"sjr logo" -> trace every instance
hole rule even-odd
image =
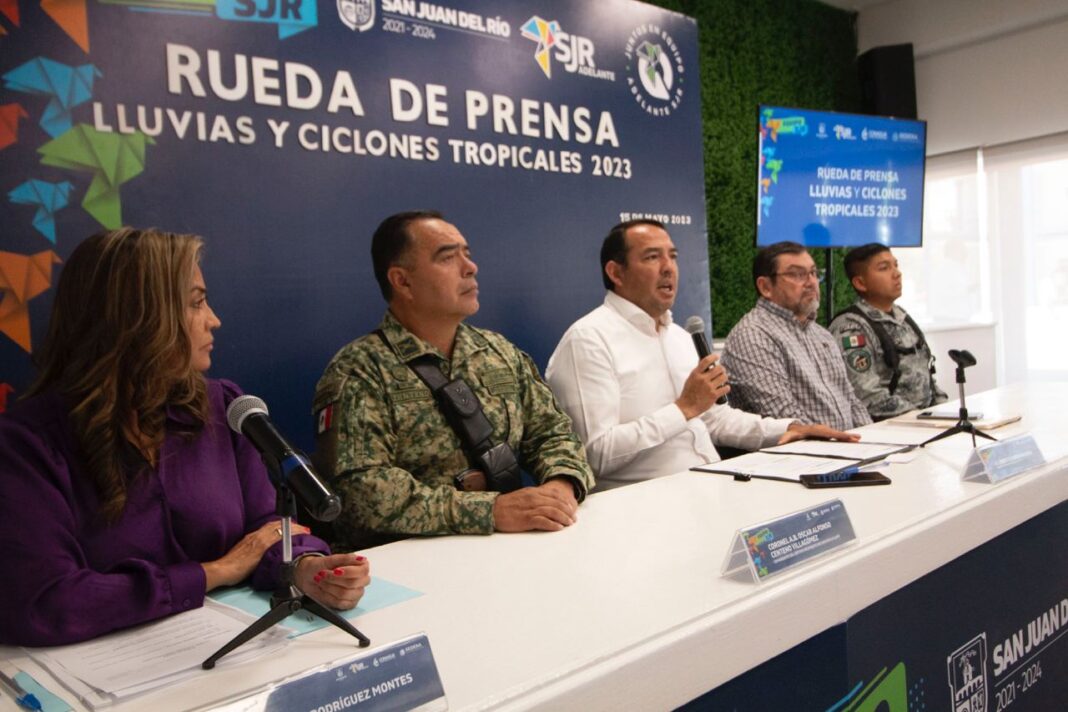
[[[234,16],[243,18],[257,17],[267,19],[290,20],[299,22],[303,19],[301,6],[305,0],[262,0],[264,6],[259,9],[259,0],[234,0]]]
[[[567,72],[574,73],[584,68],[595,69],[593,57],[594,47],[592,40],[588,38],[563,32],[557,21],[547,21],[535,15],[521,26],[521,33],[525,38],[538,43],[534,56],[537,63],[547,77],[551,79],[552,73],[551,59],[561,63]]]
[[[277,25],[279,38],[283,39],[311,28],[317,26],[317,9],[316,0],[216,0],[215,6],[216,16],[224,20],[244,22],[267,23]]]

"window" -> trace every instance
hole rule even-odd
[[[917,320],[932,327],[988,322],[992,319],[987,234],[981,219],[984,187],[981,181],[981,155],[975,150],[927,159],[924,201],[924,248],[894,250],[903,273],[903,306]]]
[[[1026,380],[1068,380],[1068,262],[1068,132],[1026,141],[928,158],[925,191],[923,248],[894,250],[902,267],[904,283],[902,304],[920,323],[932,328],[997,323],[999,382],[1009,383]]]
[[[998,244],[1002,278],[1000,288],[1005,381],[1068,379],[1068,299],[1068,133],[988,149],[985,153],[991,236]]]

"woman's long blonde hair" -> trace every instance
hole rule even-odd
[[[48,333],[35,358],[40,374],[27,395],[56,390],[68,399],[73,428],[85,464],[101,499],[100,513],[109,521],[115,521],[125,508],[129,481],[146,467],[145,453],[157,454],[165,436],[165,408],[169,406],[185,411],[194,423],[192,433],[201,430],[209,415],[204,377],[192,367],[191,344],[185,317],[194,273],[203,245],[199,236],[128,227],[95,234],[79,244],[65,265],[58,283]]]

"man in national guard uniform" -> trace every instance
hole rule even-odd
[[[372,238],[373,271],[389,307],[377,330],[348,344],[334,356],[317,386],[313,408],[317,418],[317,463],[330,474],[346,508],[335,525],[334,538],[347,547],[364,548],[410,535],[485,534],[497,531],[559,530],[575,522],[578,505],[594,483],[581,445],[530,358],[500,335],[462,323],[478,311],[477,269],[463,235],[437,212],[421,211],[396,214],[383,221]],[[541,484],[534,487],[519,488],[520,464]]]
[[[896,259],[886,245],[873,243],[850,250],[845,257],[845,271],[859,297],[855,303],[838,314],[829,327],[842,349],[849,377],[857,395],[865,405],[874,420],[883,420],[917,408],[924,408],[947,400],[946,394],[939,389],[934,378],[934,358],[919,327],[895,301],[901,296],[902,280]]]

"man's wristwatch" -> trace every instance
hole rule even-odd
[[[572,486],[575,498],[578,503],[581,503],[585,497],[585,491],[579,483],[577,479],[568,475],[553,475],[546,479],[546,482],[555,479],[562,479],[567,481]]]
[[[458,490],[467,492],[482,491],[487,491],[487,482],[485,474],[481,471],[473,468],[468,468],[453,478],[455,486]]]

